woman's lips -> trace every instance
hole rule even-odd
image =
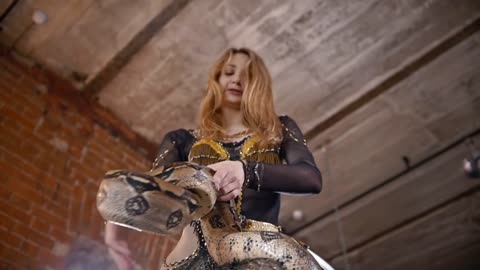
[[[242,90],[234,89],[227,89],[227,91],[234,95],[236,95],[241,96],[243,92]]]

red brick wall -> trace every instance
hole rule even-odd
[[[95,197],[100,178],[108,169],[125,168],[136,170],[146,170],[151,162],[122,140],[113,136],[110,131],[101,127],[91,119],[83,115],[66,101],[53,102],[49,95],[49,85],[42,84],[38,79],[38,71],[33,72],[33,68],[18,63],[9,56],[2,55],[0,62],[0,230],[1,237],[0,256],[0,269],[61,269],[73,241],[81,236],[102,242],[104,224],[95,207]],[[134,252],[134,258],[147,269],[155,269],[175,242],[175,238],[155,236],[136,232],[128,232],[129,244]]]

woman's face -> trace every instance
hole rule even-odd
[[[232,56],[230,61],[225,64],[221,71],[219,79],[219,83],[222,88],[223,92],[223,104],[232,106],[239,107],[241,103],[242,95],[244,91],[245,78],[247,70],[247,63],[249,59],[248,56],[242,53],[237,53]]]

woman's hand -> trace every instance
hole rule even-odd
[[[117,251],[111,248],[108,249],[110,255],[114,262],[118,270],[132,270],[133,268],[133,263],[131,258],[127,255],[120,253]]]
[[[243,165],[241,161],[230,161],[228,160],[209,165],[209,167],[216,171],[213,180],[218,192],[218,196],[217,200],[226,202],[231,200],[237,197],[241,193],[244,180],[244,172]]]
[[[119,226],[115,225],[111,223],[107,223],[105,231],[105,242],[108,248],[108,252],[114,261],[116,265],[119,270],[129,270],[133,269],[133,264],[132,260],[130,256],[130,251],[128,248],[127,242],[123,240],[119,239]]]

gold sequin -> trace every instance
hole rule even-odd
[[[294,141],[304,144],[306,147],[307,143],[305,139],[301,140],[295,137],[291,131],[283,124],[282,125],[285,129],[287,132],[290,138],[291,137]]]
[[[170,151],[170,149],[166,149],[165,151],[158,156],[157,157],[154,161],[152,165],[151,171],[154,170],[165,157]],[[175,145],[175,142],[174,143]]]
[[[191,148],[189,155],[189,161],[197,163],[201,165],[208,165],[212,164],[211,159],[214,159],[215,161],[224,160],[229,160],[230,156],[227,150],[224,148],[217,142],[209,138],[204,138],[194,143]]]
[[[192,146],[189,155],[189,161],[202,165],[209,165],[221,161],[230,159],[230,155],[221,143],[209,138],[204,138],[195,142]],[[243,160],[253,161],[271,164],[280,164],[281,162],[279,154],[279,146],[275,145],[268,145],[265,147],[259,148],[260,136],[254,135],[247,138],[240,148],[240,159]],[[238,197],[235,213],[240,216],[242,206],[243,192],[241,192]],[[260,191],[260,182],[258,169],[259,169],[257,164],[254,171],[255,175],[254,176],[257,180],[258,186],[256,191]]]

